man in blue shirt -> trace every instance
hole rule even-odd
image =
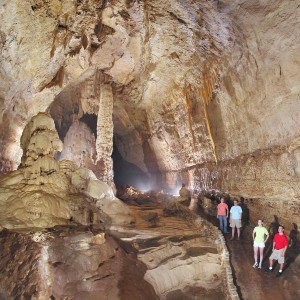
[[[237,200],[234,200],[234,206],[231,207],[230,212],[230,218],[229,223],[230,221],[230,226],[232,229],[232,235],[231,240],[235,239],[234,238],[235,230],[235,228],[237,228],[238,240],[240,239],[240,229],[242,226],[241,220],[242,218],[242,209],[238,204]]]

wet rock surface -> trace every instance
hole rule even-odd
[[[130,245],[125,246],[116,239],[101,231],[92,232],[87,228],[61,227],[50,231],[44,230],[40,232],[32,230],[31,232],[16,232],[2,231],[0,238],[0,259],[1,280],[0,291],[1,299],[112,299],[158,299],[151,285],[143,279],[147,267],[136,258],[136,250]]]
[[[185,213],[171,216],[164,216],[163,209],[158,196],[155,200],[151,195],[151,204],[134,205],[130,206],[137,222],[128,226],[113,225],[108,232],[99,226],[56,226],[52,228],[39,230],[34,228],[20,229],[12,231],[2,230],[0,234],[0,292],[4,299],[16,299],[20,298],[37,299],[105,299],[110,300],[123,299],[131,299],[135,300],[144,299],[204,299],[238,299],[231,296],[225,274],[225,264],[222,247],[218,231],[206,221],[192,217],[187,221],[187,207],[181,206]],[[152,218],[144,218],[149,215],[155,215],[156,222],[154,227]]]
[[[225,275],[225,267],[222,255],[223,248],[219,239],[219,233],[215,228],[185,207],[178,203],[174,202],[176,198],[162,204],[162,199],[167,198],[167,195],[157,194],[150,197],[151,203],[141,205],[133,204],[131,208],[136,218],[135,228],[127,232],[132,232],[133,236],[124,237],[125,240],[130,240],[138,250],[138,258],[146,264],[147,268],[145,278],[154,288],[161,299],[201,299],[205,296],[208,299],[216,299],[221,296],[225,299],[234,299],[228,289],[227,279]],[[144,216],[150,214],[148,212],[157,213],[155,226]],[[171,208],[172,214],[165,214],[165,207]]]
[[[139,195],[136,190],[130,206],[136,221],[135,224],[125,226],[113,225],[109,231],[100,225],[57,226],[46,229],[27,228],[11,230],[3,229],[0,233],[0,293],[1,299],[61,299],[68,298],[72,299],[137,300],[144,299],[189,300],[206,299],[210,300],[223,299],[265,299],[269,300],[278,299],[297,300],[300,294],[299,285],[300,249],[296,232],[289,236],[289,245],[283,275],[276,278],[278,265],[271,274],[264,273],[264,268],[268,266],[268,257],[271,251],[271,239],[267,242],[262,270],[253,269],[252,222],[242,228],[241,240],[229,241],[230,233],[223,238],[216,228],[217,224],[216,219],[201,212],[188,214],[188,208],[175,203],[177,210],[173,207],[171,215],[164,214],[164,207],[174,206],[170,198],[157,193],[149,195],[141,194],[140,197],[148,197],[149,202],[139,205],[135,200]],[[163,198],[168,198],[171,203],[161,203]],[[231,267],[226,264],[226,257],[230,258]],[[155,225],[151,217],[155,215]]]

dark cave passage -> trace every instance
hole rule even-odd
[[[86,113],[82,115],[82,117],[78,120],[86,124],[90,129],[93,134],[94,134],[96,140],[97,138],[97,115],[93,114],[90,114]]]
[[[113,149],[112,157],[113,163],[114,177],[114,181],[117,188],[126,185],[131,185],[136,188],[144,191],[151,189],[150,182],[150,176],[144,172],[135,165],[125,160],[121,155],[115,143],[114,142]]]

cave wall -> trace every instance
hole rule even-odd
[[[198,176],[193,176],[194,181],[198,179],[194,187],[199,191],[205,188],[219,190],[238,198],[243,197],[250,211],[250,218],[253,222],[258,218],[264,218],[267,223],[281,222],[286,225],[289,230],[298,227],[300,212],[299,194],[300,190],[298,164],[299,166],[299,84],[300,77],[297,71],[299,64],[299,59],[295,52],[300,40],[299,32],[293,30],[300,13],[299,6],[296,2],[276,1],[240,1],[233,3],[229,1],[220,1],[219,8],[235,19],[240,28],[245,42],[243,46],[247,51],[239,52],[239,58],[233,65],[231,60],[223,64],[224,70],[216,96],[210,103],[208,108],[212,134],[216,147],[216,155],[219,161],[217,166],[200,168],[196,168]]]
[[[0,122],[1,172],[17,169],[21,159],[20,136],[28,120],[39,111],[49,111],[55,123],[62,140],[71,126],[86,114],[98,116],[95,128],[90,128],[95,138],[93,161],[89,161],[98,177],[111,183],[113,179],[111,155],[114,135],[119,152],[124,159],[157,178],[155,182],[166,188],[175,190],[181,181],[187,182],[195,195],[213,189],[254,200],[249,202],[255,218],[263,205],[270,220],[275,215],[281,215],[285,206],[293,207],[284,220],[294,223],[299,216],[299,185],[298,180],[300,120],[299,99],[299,58],[297,54],[300,37],[296,29],[300,8],[296,1],[264,0],[250,1],[191,1],[86,1],[25,1],[2,1],[0,13],[3,25],[1,29],[0,107],[1,115]]]
[[[84,13],[88,1],[75,1],[69,0],[61,2],[55,0],[46,2],[38,1],[17,1],[2,1],[0,14],[2,19],[1,34],[1,69],[0,73],[1,81],[0,101],[1,113],[1,165],[11,165],[11,169],[16,169],[20,161],[22,154],[19,141],[23,129],[28,121],[40,111],[46,111],[59,93],[71,83],[76,86],[76,81],[84,81],[86,77],[89,77],[91,72],[88,61],[90,49],[86,49],[87,37],[89,32],[92,40],[95,36],[94,28],[98,21],[99,8],[101,1],[89,1],[90,16],[86,19]]]
[[[225,71],[220,82],[220,93],[212,103],[209,113],[212,125],[212,133],[215,138],[217,155],[221,160],[252,152],[259,149],[265,149],[280,145],[288,145],[300,135],[299,122],[299,82],[300,76],[297,70],[300,63],[296,48],[299,43],[299,33],[292,29],[300,15],[299,6],[296,2],[282,1],[239,1],[238,5],[228,4],[229,8],[225,6],[221,9],[227,12],[239,25],[245,41],[243,45],[245,51],[239,52],[240,58],[232,64],[233,60],[223,64]]]

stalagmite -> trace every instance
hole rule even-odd
[[[114,98],[113,97],[112,89],[111,85],[107,84],[101,84],[100,100],[99,104],[99,108],[97,122],[97,137],[96,141],[97,161],[97,165],[99,168],[99,173],[97,174],[99,178],[113,186],[113,175],[112,162],[111,158],[113,146],[113,124],[112,119]]]

